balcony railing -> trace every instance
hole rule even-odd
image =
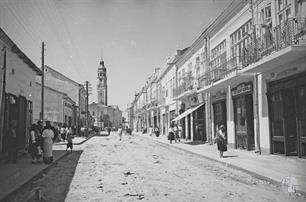
[[[285,48],[289,46],[293,46],[306,45],[306,19],[302,19],[292,18],[281,24],[269,30],[267,27],[265,35],[258,36],[252,40],[252,43],[248,45],[244,52],[242,57],[243,59],[244,67],[250,64],[258,61],[264,57]]]
[[[235,56],[227,59],[219,64],[213,63],[212,62],[209,64],[211,70],[207,72],[199,78],[199,86],[203,87],[226,77],[230,75],[231,73],[244,68],[251,64],[256,62],[260,60],[264,57],[287,47],[292,46],[306,45],[306,19],[300,19],[292,18],[270,30],[267,29],[265,34],[261,36],[258,36],[246,47],[241,56]]]

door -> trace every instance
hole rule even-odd
[[[20,96],[17,100],[18,100],[18,108],[17,129],[17,142],[18,148],[22,149],[25,148],[26,141],[27,137],[27,109],[28,109],[27,105],[27,101],[25,97]]]
[[[235,144],[236,148],[251,150],[255,149],[254,140],[254,128],[253,107],[253,103],[252,96],[253,95],[249,94],[248,95],[244,95],[238,96],[234,98],[234,110],[235,132]]]
[[[295,92],[296,92],[294,88],[284,89],[282,95],[283,95],[284,113],[285,134],[285,155],[289,156],[296,155],[297,155],[297,129],[296,108],[296,99]]]
[[[299,147],[299,157],[305,157],[306,155],[306,85],[302,86],[301,85],[298,89],[297,101],[298,117],[298,133],[299,139],[298,137]]]
[[[226,104],[225,100],[223,101],[217,102],[213,104],[214,124],[214,134],[216,134],[216,127],[222,124],[222,126],[223,124],[226,130],[227,128],[226,111]],[[227,138],[227,134],[226,132],[226,136]]]
[[[202,106],[196,110],[193,114],[195,118],[193,119],[194,125],[193,124],[194,134],[194,140],[206,141],[206,137],[205,122],[205,107],[204,105]]]

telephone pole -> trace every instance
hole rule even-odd
[[[44,119],[44,71],[45,73],[44,68],[44,57],[45,45],[43,41],[42,44],[42,50],[41,54],[42,52],[41,59],[42,70],[41,85],[41,89],[42,87],[41,92],[41,119],[43,123]]]
[[[89,113],[88,109],[89,101],[89,95],[91,92],[91,86],[89,82],[90,81],[85,81],[86,98],[85,108],[86,112],[86,132],[85,130],[86,136],[88,136],[88,132],[89,122],[88,117],[89,119],[89,114],[87,113]]]
[[[0,52],[3,52],[3,76],[2,91],[0,105],[0,134],[3,134],[4,130],[4,121],[5,101],[6,83],[6,58],[6,47],[3,47],[2,51]],[[2,151],[2,144],[3,138],[2,140],[0,135],[0,151]]]

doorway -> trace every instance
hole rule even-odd
[[[233,98],[234,106],[234,111],[235,131],[235,148],[250,150],[255,150],[254,127],[253,105],[253,103],[252,94],[245,94],[247,95],[242,95],[236,96]]]
[[[268,98],[269,114],[271,138],[271,153],[276,154],[284,154],[287,156],[293,156],[306,157],[306,72],[301,74],[296,75],[272,82],[269,85],[268,93],[267,94]]]

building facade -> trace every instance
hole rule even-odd
[[[233,1],[202,33],[189,48],[175,63],[176,69],[176,85],[174,101],[178,104],[178,115],[172,120],[181,124],[186,138],[195,141],[203,141],[211,144],[215,135],[216,127],[220,125],[225,125],[228,143],[230,147],[261,153],[280,154],[291,156],[305,157],[306,151],[306,123],[305,112],[306,108],[305,85],[306,65],[306,2],[290,0],[252,0],[248,1]],[[162,95],[161,100],[166,97]]]
[[[28,58],[0,27],[0,68],[1,66],[0,75],[0,151],[0,156],[8,151],[8,140],[7,131],[9,128],[10,124],[13,120],[17,122],[17,145],[18,149],[23,149],[26,147],[28,139],[28,131],[33,119],[33,105],[35,101],[35,77],[42,74],[41,70]]]

